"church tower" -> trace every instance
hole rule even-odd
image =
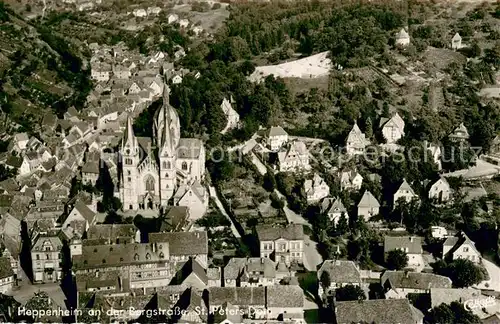
[[[171,132],[173,125],[171,125],[172,108],[169,104],[169,98],[168,87],[165,85],[163,96],[163,105],[160,111],[159,110],[157,125],[163,125],[163,127],[159,127],[157,136],[158,142],[160,168],[160,191],[161,205],[164,206],[168,205],[169,199],[173,196],[176,185],[176,171],[175,167],[176,163],[176,144]]]
[[[138,182],[138,166],[140,161],[139,146],[133,130],[132,121],[129,115],[127,119],[127,125],[122,142],[121,152],[122,158],[122,170],[123,168],[121,187],[121,198],[124,210],[136,210],[139,208],[138,203],[137,180]]]

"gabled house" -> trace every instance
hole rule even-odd
[[[230,304],[237,308],[240,314],[250,319],[266,319],[266,287],[210,287],[205,291],[208,297],[209,313],[214,314],[224,312],[224,306]]]
[[[223,283],[224,287],[247,287],[251,286],[256,287],[274,285],[278,283],[275,262],[268,258],[231,258],[223,270]]]
[[[200,290],[204,289],[208,284],[208,278],[205,270],[198,262],[193,259],[189,259],[181,268],[176,274],[169,284],[170,285],[183,285],[187,287],[191,287]]]
[[[448,237],[443,244],[443,257],[450,260],[467,259],[475,263],[481,263],[482,257],[480,253],[475,246],[475,244],[465,233],[461,232],[456,236],[452,237]]]
[[[322,203],[322,210],[321,208],[322,213],[326,213],[326,214],[330,220],[331,221],[336,225],[338,222],[343,213],[348,217],[348,213],[339,196],[336,198],[325,198]]]
[[[343,301],[335,303],[335,316],[337,324],[366,323],[388,323],[411,324],[423,324],[424,314],[416,308],[406,299],[378,299],[376,300],[354,301]]]
[[[27,144],[29,140],[27,133],[18,133],[14,135],[13,140],[13,150],[20,152],[26,149]]]
[[[306,197],[308,203],[315,203],[328,196],[330,192],[330,189],[328,185],[319,175],[320,174],[315,173],[313,179],[307,179],[304,183],[304,189]]]
[[[33,281],[36,283],[45,283],[56,282],[60,280],[62,276],[62,269],[61,265],[62,259],[61,251],[63,246],[63,243],[60,237],[60,234],[54,233],[49,233],[45,234],[40,234],[36,235],[33,241],[31,251],[31,255],[33,271]]]
[[[90,226],[94,225],[96,213],[91,210],[86,204],[81,201],[77,201],[73,208],[62,224],[61,229],[70,240],[74,237],[81,239],[84,233],[88,230]]]
[[[340,180],[341,190],[356,190],[356,191],[361,189],[363,181],[363,177],[356,171],[348,171],[346,172],[341,172],[340,176]]]
[[[292,262],[295,261],[302,265],[303,261],[304,239],[303,225],[295,224],[291,224],[284,227],[279,226],[275,227],[265,225],[257,226],[256,231],[259,244],[260,257],[267,258],[277,262],[283,262],[288,265]]]
[[[270,320],[299,323],[304,322],[304,294],[302,288],[297,285],[274,285],[266,287],[266,297],[267,319]]]
[[[198,181],[189,186],[187,185],[181,185],[174,195],[174,205],[179,206],[184,206],[189,208],[190,221],[195,221],[199,219],[204,216],[207,210],[209,201],[209,197],[206,188],[201,185]]]
[[[460,49],[463,47],[462,42],[462,38],[458,32],[453,36],[451,43],[451,48],[455,50]]]
[[[407,31],[403,28],[396,34],[396,39],[395,44],[399,46],[406,46],[410,44],[410,36]]]
[[[0,257],[0,293],[5,294],[10,293],[12,290],[14,286],[15,282],[15,275],[13,270],[11,266],[11,260],[7,257]]]
[[[325,260],[319,269],[317,273],[318,282],[320,283],[318,290],[318,293],[320,297],[331,294],[335,289],[343,287],[347,285],[361,286],[362,282],[361,274],[358,267],[353,261],[339,260]],[[323,275],[323,272],[327,272],[330,280],[330,287],[323,287],[321,283],[321,279]]]
[[[238,113],[232,107],[232,103],[234,103],[234,101],[231,96],[231,101],[230,101],[226,98],[224,98],[221,104],[221,108],[227,120],[226,125],[222,131],[221,130],[221,134],[224,134],[233,129],[239,127],[240,117]]]
[[[450,278],[443,276],[429,273],[425,273],[404,271],[392,271],[386,270],[381,277],[381,286],[383,287],[386,299],[405,299],[409,293],[429,294],[431,288],[451,288],[452,282]]]
[[[276,127],[272,126],[269,131],[268,136],[268,142],[271,150],[274,151],[279,151],[279,150],[284,144],[288,142],[288,134],[282,127],[278,126]]]
[[[408,267],[412,268],[416,268],[420,267],[424,265],[423,254],[422,241],[423,241],[422,237],[410,236],[384,236],[384,254],[385,260],[389,252],[395,250],[399,250],[403,251],[407,254],[408,262]]]
[[[169,242],[170,261],[185,262],[191,258],[196,260],[201,265],[205,268],[208,266],[208,239],[207,232],[178,232],[156,233],[149,233],[149,243],[164,242]]]
[[[297,171],[308,171],[312,168],[309,163],[309,152],[305,144],[301,141],[294,141],[289,143],[287,148],[285,150],[278,152],[278,160],[279,168],[280,172]]]
[[[452,191],[450,186],[447,180],[443,177],[442,177],[438,180],[430,187],[428,195],[429,199],[430,199],[440,204],[443,203],[448,202],[452,197]]]
[[[399,139],[403,137],[405,133],[404,134],[405,122],[397,112],[389,119],[383,117],[380,121],[380,127],[382,131],[383,136],[388,144],[396,143]]]
[[[456,128],[455,128],[453,132],[448,136],[451,141],[459,142],[463,142],[468,141],[468,140],[470,136],[467,129],[463,123],[462,123]]]
[[[408,203],[412,201],[414,199],[418,199],[418,196],[413,190],[405,179],[404,179],[402,183],[398,189],[394,194],[394,198],[393,202],[395,207],[397,204],[401,199]]]
[[[371,143],[362,132],[356,122],[352,129],[349,133],[346,140],[346,154],[351,155],[362,154],[367,146]]]
[[[365,220],[369,220],[372,217],[379,214],[380,203],[378,201],[373,195],[370,191],[367,190],[363,195],[357,206],[358,213],[358,217],[364,217]]]

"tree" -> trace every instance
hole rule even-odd
[[[320,276],[320,281],[321,287],[325,290],[329,288],[331,284],[331,280],[330,273],[327,271],[323,271]]]
[[[268,171],[263,177],[263,188],[270,192],[274,191],[274,190],[276,187],[276,181],[272,171],[268,170]]]
[[[387,258],[387,267],[392,270],[400,270],[405,268],[408,264],[408,258],[407,253],[401,250],[393,250],[388,253]]]
[[[454,286],[458,288],[467,287],[477,284],[481,282],[486,279],[486,276],[482,269],[474,264],[472,261],[465,259],[458,259],[448,263],[443,261],[434,263],[433,266],[434,272],[449,277],[452,281]]]
[[[338,221],[336,229],[339,234],[342,235],[348,233],[349,229],[348,220],[346,215],[343,211]]]
[[[444,303],[432,309],[429,313],[425,318],[425,322],[428,323],[453,324],[453,323],[470,324],[478,324],[482,323],[479,317],[475,315],[470,311],[465,309],[462,304],[454,300],[450,305],[444,304]]]
[[[336,295],[336,301],[344,301],[361,300],[365,300],[366,296],[363,290],[363,289],[358,286],[351,285],[347,285],[336,289],[335,293]]]

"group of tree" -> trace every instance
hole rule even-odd
[[[441,260],[433,264],[433,270],[438,274],[449,277],[453,281],[453,286],[458,288],[467,287],[477,284],[487,279],[487,273],[485,269],[480,267],[476,265],[471,261],[466,259],[458,259],[451,262],[447,262],[443,260]]]

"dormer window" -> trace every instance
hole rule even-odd
[[[105,264],[106,262],[106,260],[104,259],[102,259],[102,263]]]
[[[123,257],[120,257],[120,262],[123,262],[124,261]]]
[[[160,259],[163,259],[164,257],[164,255],[162,251],[159,255]]]
[[[150,260],[151,258],[151,257],[150,253],[147,253],[146,256],[146,260]]]
[[[134,256],[134,260],[137,261],[139,260],[139,255],[136,253]]]

